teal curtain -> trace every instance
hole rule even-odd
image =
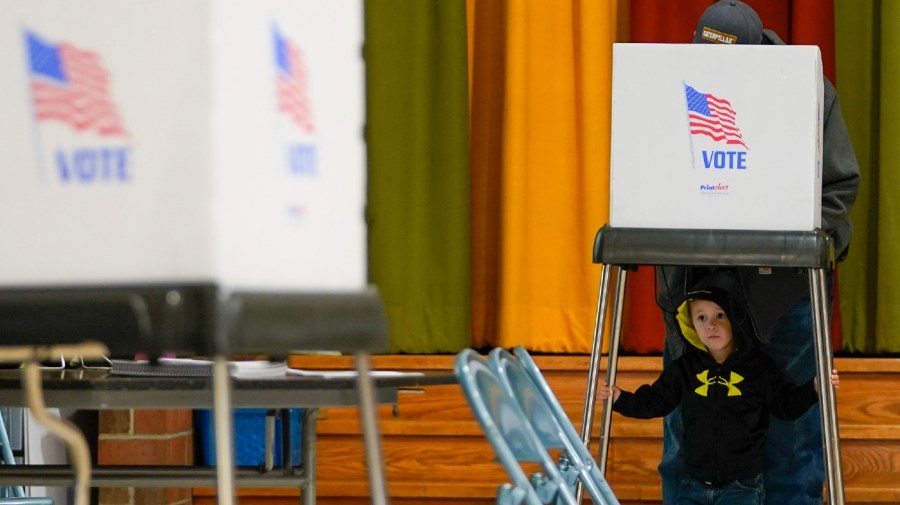
[[[423,353],[455,352],[470,345],[470,224],[466,11],[465,0],[372,0],[366,2],[366,42],[365,49],[367,89],[368,198],[369,280],[379,288],[386,305],[391,329],[391,352]]]
[[[900,352],[900,327],[896,320],[900,307],[900,214],[896,192],[900,186],[900,103],[897,97],[900,80],[900,3],[894,0],[835,0],[838,79],[837,84],[845,117],[860,165],[862,181],[857,201],[851,214],[854,230],[848,258],[839,268],[844,350],[863,353]]]

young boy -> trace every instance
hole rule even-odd
[[[689,344],[684,354],[665,370],[652,385],[643,385],[633,393],[607,386],[600,388],[599,396],[603,401],[613,396],[613,410],[629,417],[642,418],[663,417],[680,405],[684,423],[684,451],[686,470],[690,477],[681,482],[677,504],[720,504],[737,505],[763,503],[762,460],[769,414],[785,420],[797,419],[818,401],[816,379],[799,386],[792,384],[770,358],[758,349],[756,336],[746,307],[730,287],[737,285],[731,272],[720,271],[712,277],[705,279],[689,292],[678,311],[678,320],[684,338]],[[832,384],[838,388],[839,378],[836,369],[831,376]]]

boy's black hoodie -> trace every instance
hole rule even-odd
[[[729,269],[713,272],[689,291],[679,309],[678,318],[683,337],[689,344],[684,354],[665,370],[652,385],[643,385],[633,393],[623,391],[613,407],[614,411],[634,418],[652,418],[664,416],[680,405],[684,424],[683,448],[688,474],[701,481],[716,485],[761,474],[764,439],[770,414],[785,420],[797,419],[818,401],[812,380],[800,386],[793,385],[772,360],[757,348],[758,342],[734,275]],[[733,353],[720,365],[714,360],[693,329],[689,312],[689,300],[708,299],[720,305],[731,322],[735,344]]]

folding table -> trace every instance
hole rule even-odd
[[[376,392],[370,376],[369,353],[386,350],[389,344],[386,314],[379,294],[374,288],[350,293],[226,292],[214,284],[136,286],[11,289],[0,291],[0,332],[7,347],[0,347],[0,362],[34,361],[47,358],[58,350],[88,348],[121,357],[146,352],[151,358],[166,352],[187,352],[213,357],[212,400],[216,428],[217,486],[220,503],[235,504],[231,420],[233,390],[226,359],[233,354],[260,353],[275,358],[284,356],[293,351],[333,350],[354,353],[358,376],[356,381],[373,504],[387,503],[383,464],[376,415]],[[82,477],[76,480],[76,498],[87,486]],[[304,498],[305,505],[315,504],[315,495],[307,493]],[[162,395],[179,395],[178,390],[158,392]],[[39,370],[34,382],[40,382]]]

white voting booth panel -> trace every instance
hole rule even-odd
[[[0,188],[0,287],[206,282],[243,290],[359,290],[366,286],[364,96],[362,1],[292,0],[81,0],[73,3],[48,0],[6,0],[0,3],[0,63],[6,72],[0,88],[3,183]]]
[[[678,44],[614,44],[613,56],[610,223],[612,227],[808,231],[820,226],[822,101],[823,89],[820,52],[816,46],[733,46]]]

